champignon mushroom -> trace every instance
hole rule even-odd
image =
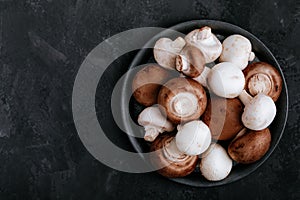
[[[251,97],[244,89],[241,94],[239,96],[240,99],[243,103],[245,105],[243,114],[242,115],[242,121],[244,125],[244,126],[252,130],[261,130],[266,128],[271,124],[275,117],[276,113],[276,107],[274,102],[271,97],[268,96],[262,93],[258,93],[255,97]]]
[[[236,137],[230,144],[228,147],[228,152],[231,158],[237,162],[240,163],[245,164],[249,164],[257,161],[263,157],[269,149],[271,141],[271,134],[268,128],[259,131],[255,131],[244,128]]]
[[[199,120],[195,120],[187,123],[183,125],[178,125],[178,131],[176,135],[176,144],[179,150],[185,154],[188,155],[198,155],[204,152],[209,146],[211,142],[211,134],[209,129],[207,125],[201,121]]]
[[[162,107],[166,112],[168,118],[172,123],[176,124],[197,119],[202,115],[205,110],[207,103],[207,98],[206,93],[204,89],[200,84],[193,80],[188,78],[184,78],[178,77],[180,78],[174,78],[170,80],[162,86],[158,96],[158,104],[162,106]]]
[[[163,67],[169,69],[175,69],[175,61],[176,57],[185,45],[186,43],[184,39],[180,37],[179,37],[173,41],[171,39],[167,38],[160,38],[155,44],[153,51],[156,62]]]
[[[222,45],[221,43],[215,35],[211,32],[211,28],[207,26],[205,26],[199,29],[196,29],[187,34],[185,38],[187,44],[193,45],[201,50],[205,58],[206,63],[209,63],[215,61],[220,55],[222,51]]]
[[[236,34],[228,37],[222,42],[223,49],[219,59],[221,63],[222,62],[231,62],[233,63],[242,70],[248,65],[248,61],[252,61],[255,57],[255,55],[252,51],[252,46],[249,40],[243,36],[241,35]]]
[[[170,78],[170,73],[166,70],[156,64],[150,64],[138,71],[134,78],[132,83],[132,87],[133,95],[136,100],[136,101],[145,106],[150,106],[156,103],[157,103],[157,96],[161,86],[163,84]]]
[[[207,180],[214,181],[219,181],[227,177],[229,174],[232,168],[232,161],[228,155],[226,151],[221,145],[217,144],[211,144],[208,150],[202,154],[202,158],[200,164],[200,170],[202,174]]]
[[[150,158],[151,163],[157,168],[161,168],[157,172],[166,177],[173,178],[182,177],[186,176],[192,172],[193,172],[196,167],[198,163],[198,156],[190,156],[185,154],[178,150],[174,137],[169,135],[160,135],[152,144],[151,142],[150,151],[155,152]]]
[[[208,88],[212,90],[212,92],[221,97],[228,98],[234,98],[238,96],[242,91],[244,88],[245,83],[245,79],[243,74],[241,70],[232,63],[230,62],[223,62],[216,65],[212,68],[208,74],[206,79]]]
[[[228,99],[216,96],[212,96],[208,102],[207,109],[201,117],[204,123],[207,124],[211,132],[213,139],[220,140],[227,140],[231,139],[244,127],[241,118],[243,111],[243,104],[238,98]]]
[[[144,127],[145,131],[145,135],[144,138],[145,140],[150,142],[154,141],[157,136],[161,133],[165,132],[170,132],[174,130],[174,125],[170,122],[168,121],[166,116],[163,115],[158,107],[151,106],[153,107],[148,107],[143,110],[139,115],[138,120],[138,124]]]
[[[282,90],[282,79],[280,74],[276,68],[269,64],[264,62],[256,62],[247,66],[243,71],[245,78],[246,82],[245,86],[245,90],[249,93],[254,96],[258,94],[259,93],[263,93],[269,96],[273,99],[275,103],[279,97]]]
[[[200,75],[204,69],[205,65],[205,59],[202,52],[197,48],[193,46],[189,45],[186,45],[181,52],[177,55],[176,60],[176,69],[180,72],[181,72],[185,75],[192,78],[196,77]]]

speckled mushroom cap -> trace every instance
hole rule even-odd
[[[156,64],[149,64],[143,68],[139,71],[138,71],[134,77],[132,84],[132,89],[133,95],[136,100],[136,101],[145,106],[149,106],[153,105],[157,103],[157,96],[161,87],[170,77],[171,76],[168,70],[163,69],[163,68]]]
[[[241,101],[237,98],[229,99],[224,98],[212,95],[208,103],[207,108],[202,117],[203,122],[207,124],[211,131],[213,139],[220,140],[227,140],[231,139],[244,127],[241,118],[243,111],[243,105]]]

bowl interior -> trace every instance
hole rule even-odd
[[[193,186],[206,187],[221,185],[227,184],[240,179],[248,175],[256,169],[263,163],[266,161],[277,145],[283,133],[287,118],[288,101],[287,88],[283,73],[277,61],[268,48],[258,39],[255,36],[243,29],[231,24],[223,22],[211,20],[198,20],[194,21],[190,21],[179,24],[170,28],[179,32],[186,34],[195,29],[204,26],[211,26],[213,33],[217,34],[220,39],[233,34],[239,34],[244,36],[250,40],[254,51],[258,60],[269,63],[277,68],[283,79],[283,85],[282,92],[276,104],[277,110],[277,114],[273,122],[269,127],[272,134],[272,139],[270,148],[264,157],[255,163],[246,165],[239,164],[235,164],[229,176],[222,181],[214,182],[207,181],[199,172],[197,168],[192,174],[183,178],[176,178],[170,180],[184,184]],[[135,74],[133,69],[133,73],[129,73],[124,80],[124,85],[122,93],[122,98],[130,98],[129,105],[122,100],[121,111],[128,114],[122,119],[127,132],[132,133],[135,135],[143,135],[144,131],[142,127],[138,130],[128,123],[132,120],[136,122],[138,114],[145,108],[139,104],[131,96],[131,83],[132,79]],[[153,49],[146,48],[139,51],[132,62],[130,68],[135,68],[135,67],[143,64],[155,62],[152,53]],[[148,152],[149,148],[149,144],[140,138],[129,136],[129,138],[136,151],[140,153]],[[174,39],[178,36],[177,35],[166,30],[152,38],[146,45],[153,44],[161,37],[168,37]]]

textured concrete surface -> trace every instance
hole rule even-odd
[[[300,16],[300,0],[262,0],[246,1],[201,0],[185,1],[160,0],[156,1],[122,0],[118,1],[106,0],[0,0],[0,176],[0,199],[90,199],[259,199],[300,199],[300,99],[299,85],[300,81],[299,52]],[[174,183],[153,173],[141,174],[128,174],[113,170],[101,164],[86,151],[79,139],[72,121],[71,106],[72,87],[77,70],[88,52],[105,39],[119,32],[134,28],[148,26],[168,27],[191,19],[217,19],[235,24],[253,33],[268,46],[280,63],[287,81],[289,92],[289,116],[285,132],[278,146],[267,162],[252,174],[237,182],[225,186],[212,188],[194,188]],[[135,52],[124,56],[114,63],[112,69],[108,70],[103,82],[113,83],[99,86],[98,98],[103,102],[96,107],[104,112],[99,115],[100,122],[115,126],[110,115],[105,113],[109,104],[109,94],[113,84],[125,72]],[[117,144],[126,149],[132,149],[127,137],[120,131],[115,131],[108,136]]]

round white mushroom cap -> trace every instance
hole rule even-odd
[[[154,57],[157,63],[161,66],[168,69],[175,69],[176,60],[176,56],[178,55],[185,45],[186,43],[184,39],[180,37],[179,37],[173,41],[171,39],[167,38],[160,38],[155,44],[153,51]]]
[[[178,132],[176,135],[176,144],[179,150],[184,153],[188,155],[198,155],[204,152],[209,146],[211,142],[211,134],[209,129],[207,125],[203,122],[199,120],[195,120],[187,123],[183,125],[178,125]]]
[[[223,179],[227,177],[230,172],[232,168],[232,161],[228,155],[226,151],[221,145],[217,144],[211,144],[208,150],[202,154],[202,158],[200,164],[200,170],[202,174],[207,180],[214,181],[218,181]]]
[[[226,98],[234,98],[236,97],[243,91],[245,83],[245,78],[242,71],[232,63],[230,62],[223,62],[214,66],[208,74],[207,77],[207,84],[210,89],[217,95]]]
[[[157,107],[151,106],[153,107],[148,107],[143,110],[139,115],[138,120],[138,124],[144,127],[144,128],[146,132],[144,138],[146,141],[150,141],[150,142],[154,141],[157,136],[161,133],[165,131],[169,132],[173,130],[175,128],[173,124],[167,120],[167,117],[163,115],[158,107]]]
[[[262,93],[259,93],[246,104],[242,116],[242,121],[245,126],[246,127],[252,130],[262,130],[266,128],[271,124],[275,117],[276,113],[276,107],[274,102],[271,97],[268,96]]]
[[[252,51],[252,46],[249,40],[243,36],[235,34],[228,37],[222,42],[223,50],[220,56],[220,62],[231,62],[233,63],[242,70],[248,65],[248,61],[252,61],[255,57],[254,53]]]
[[[199,29],[196,29],[187,34],[185,38],[188,44],[193,45],[200,49],[204,55],[206,63],[209,63],[215,61],[220,55],[222,51],[222,45],[221,43],[215,35],[211,32],[211,28],[207,26],[206,26]]]

